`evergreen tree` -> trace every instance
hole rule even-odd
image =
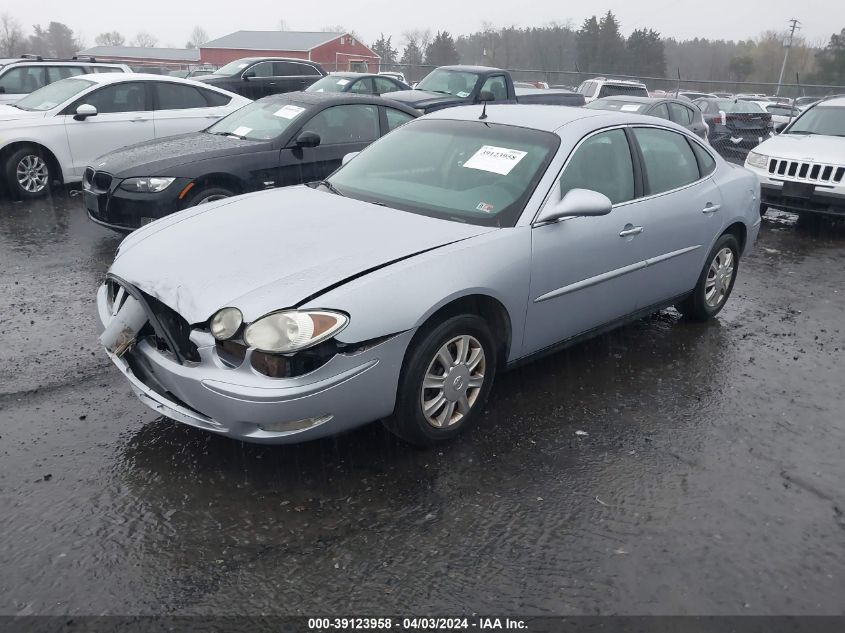
[[[626,65],[625,58],[625,40],[621,34],[619,22],[611,11],[608,11],[599,23],[597,66],[597,72],[610,73],[622,71]]]
[[[642,76],[663,77],[666,71],[666,64],[663,43],[658,32],[650,29],[637,29],[632,32],[627,41],[626,46],[627,72]]]
[[[599,52],[599,25],[595,15],[585,20],[577,35],[577,64],[578,68],[581,72],[588,73],[595,71],[597,67]]]
[[[460,59],[452,36],[446,31],[438,32],[427,47],[425,53],[425,63],[434,66],[440,66],[454,64],[458,63]]]
[[[845,85],[845,29],[842,29],[840,33],[832,35],[827,46],[816,54],[816,60],[818,68],[815,78],[816,82],[839,85]]]
[[[397,62],[398,51],[392,47],[391,36],[386,37],[381,33],[379,38],[370,48],[381,57],[381,69],[386,70]]]

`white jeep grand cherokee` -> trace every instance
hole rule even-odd
[[[845,217],[845,96],[821,101],[807,109],[778,135],[763,142],[747,155],[745,166],[757,175],[761,184],[761,214],[770,206],[794,212],[800,215],[811,214]]]

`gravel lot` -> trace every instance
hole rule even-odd
[[[160,419],[140,404],[98,347],[93,296],[121,238],[87,221],[79,196],[57,191],[51,201],[0,205],[0,614],[321,613],[366,614],[845,614],[845,417],[841,398],[845,368],[845,231],[841,226],[801,227],[792,215],[774,212],[765,221],[756,250],[741,266],[733,296],[716,322],[687,324],[671,310],[500,377],[481,427],[448,447],[425,453],[401,445],[375,424],[341,437],[286,448],[243,445]]]

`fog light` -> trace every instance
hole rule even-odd
[[[306,430],[328,422],[333,419],[333,414],[327,414],[319,417],[314,417],[291,421],[277,422],[258,425],[260,429],[266,432],[274,432],[278,433],[285,432],[293,432]]]

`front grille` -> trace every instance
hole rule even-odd
[[[83,177],[83,183],[85,188],[98,193],[105,193],[109,191],[112,184],[113,177],[108,172],[96,171],[89,167],[85,171]]]
[[[841,183],[845,177],[845,166],[829,165],[805,161],[796,161],[773,158],[769,161],[768,171],[770,175],[798,181],[813,182],[835,184]]]

